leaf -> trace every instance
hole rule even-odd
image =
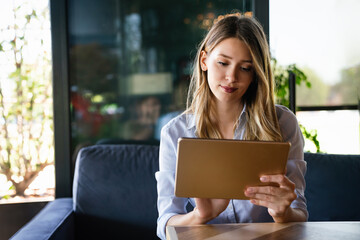
[[[4,163],[5,167],[8,169],[12,168],[11,167],[11,163],[7,161],[5,162]]]
[[[11,197],[8,195],[4,195],[2,198],[6,200],[7,200]]]
[[[33,10],[31,14],[33,17],[37,18],[37,14],[35,10]]]
[[[14,39],[10,41],[10,43],[12,47],[16,47],[15,39]]]
[[[317,130],[312,130],[308,131],[303,125],[299,124],[301,131],[304,137],[309,140],[314,144],[316,148],[316,152],[319,153],[321,152],[320,148],[320,144],[318,140],[317,139],[318,135]]]
[[[31,19],[32,16],[30,15],[26,15],[25,17],[27,21],[27,23],[29,23]]]

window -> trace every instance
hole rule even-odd
[[[23,0],[19,1],[3,1],[0,13],[0,146],[0,203],[25,201],[52,200],[54,196],[54,158],[53,135],[52,84],[50,22],[48,1],[34,1]]]
[[[304,71],[311,81],[312,87],[307,90],[306,86],[302,86],[297,89],[297,103],[299,106],[350,105],[357,105],[360,95],[360,48],[359,44],[360,38],[360,33],[354,29],[355,24],[360,22],[360,2],[351,0],[342,1],[338,0],[326,1],[327,0],[315,1],[306,0],[296,1],[276,0],[278,1],[270,1],[270,41],[272,54],[275,56],[279,64],[285,65],[295,63]]]
[[[76,156],[77,149],[88,144],[113,141],[136,141],[155,142],[159,140],[160,129],[167,121],[185,109],[186,97],[191,71],[191,65],[195,54],[197,44],[202,40],[203,35],[216,19],[227,13],[235,11],[245,14],[252,14],[252,1],[245,0],[219,1],[148,1],[144,0],[128,1],[69,1],[69,53],[71,104],[71,118],[72,150]]]
[[[359,154],[359,148],[360,144],[359,135],[359,114],[357,110],[335,110],[331,111],[327,110],[328,111],[298,111],[297,114],[298,121],[308,129],[311,130],[316,130],[318,134],[318,138],[320,145],[320,150],[324,152],[338,154]],[[305,142],[306,147],[305,149],[315,153],[314,144],[307,139]]]
[[[360,33],[353,28],[360,20],[360,2],[352,0],[341,1],[337,0],[328,1],[324,0],[318,1],[303,0],[299,1],[274,0],[270,2],[270,46],[272,54],[277,60],[280,65],[296,64],[307,76],[311,84],[311,89],[303,85],[296,87],[296,104],[298,108],[297,115],[299,122],[309,130],[317,130],[321,151],[329,153],[360,154],[359,128],[359,114],[358,107],[360,95],[360,47],[358,43],[360,39]],[[314,149],[310,143],[306,143],[306,150]]]

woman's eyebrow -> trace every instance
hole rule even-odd
[[[233,58],[227,55],[221,53],[217,55],[221,56],[225,58],[232,59],[233,59]],[[242,60],[240,61],[245,62],[252,63],[252,60]]]
[[[231,59],[233,58],[229,56],[221,53],[217,55],[230,59]]]

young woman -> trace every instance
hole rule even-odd
[[[304,176],[306,169],[306,164],[303,158],[303,138],[294,114],[286,108],[282,106],[275,105],[273,92],[274,88],[273,78],[270,65],[270,57],[269,48],[261,25],[254,18],[242,17],[231,15],[214,24],[201,44],[198,51],[195,63],[189,91],[187,110],[164,126],[161,133],[160,150],[160,170],[156,174],[158,185],[158,209],[159,213],[157,234],[160,238],[165,239],[165,225],[184,225],[214,223],[262,222],[273,221],[277,222],[306,221],[308,216],[304,194],[305,185]],[[174,195],[174,189],[177,146],[177,140],[181,137],[215,138],[275,141],[286,141],[291,143],[286,175],[270,175],[260,177],[261,181],[278,183],[279,187],[268,186],[258,187],[254,186],[246,189],[245,194],[251,200],[207,199],[195,199],[179,198]],[[193,211],[187,213],[186,208],[188,202],[194,206]]]

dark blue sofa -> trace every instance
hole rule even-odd
[[[158,169],[158,146],[146,145],[132,145],[97,145],[84,148],[80,151],[76,163],[73,191],[73,198],[57,199],[49,204],[36,216],[13,236],[13,240],[34,239],[38,240],[45,239],[156,239],[157,199],[156,182],[154,174]],[[308,201],[309,221],[340,221],[360,220],[360,155],[338,155],[305,153],[305,159],[308,164],[306,197]]]

